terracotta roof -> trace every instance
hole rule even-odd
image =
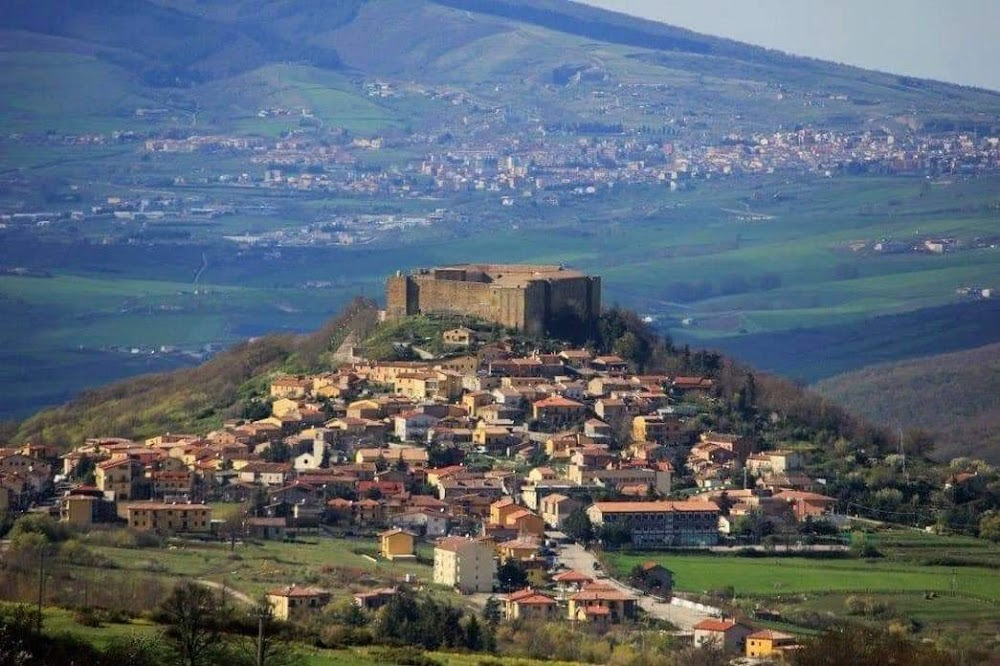
[[[794,640],[795,637],[789,634],[769,629],[762,629],[751,634],[746,638],[751,639],[787,640]]]
[[[605,616],[610,615],[610,609],[605,606],[598,605],[594,606],[590,606],[584,609],[585,614],[589,615],[600,616]]]
[[[268,591],[268,596],[293,597],[307,597],[328,596],[332,593],[328,591],[320,588],[304,587],[298,587],[294,585],[283,587]]]
[[[553,580],[556,582],[571,583],[578,583],[591,582],[593,579],[578,571],[574,570],[570,570],[553,576]]]
[[[520,598],[515,602],[521,605],[555,605],[556,601],[550,597],[540,593],[535,593],[529,596]]]
[[[674,512],[719,511],[719,507],[714,502],[668,501],[651,501],[647,502],[596,502],[593,506],[603,513],[659,512]]]
[[[610,587],[589,587],[573,595],[571,599],[575,601],[619,601],[634,600],[634,597],[609,586]]]
[[[476,540],[465,537],[447,537],[437,541],[435,547],[439,549],[453,552],[457,552],[467,546],[478,542],[474,541]]]
[[[726,632],[737,626],[738,623],[732,620],[724,620],[713,618],[707,618],[694,625],[693,629],[697,630],[719,632]]]
[[[558,395],[554,395],[539,401],[533,403],[533,407],[571,407],[576,408],[585,407],[580,403]]]

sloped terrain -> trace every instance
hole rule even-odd
[[[982,458],[995,463],[1000,462],[1000,343],[974,349],[870,367],[829,378],[815,385],[815,389],[855,413],[880,423],[899,424],[905,428],[923,428],[934,431],[939,437],[935,457],[946,459],[958,455]]]

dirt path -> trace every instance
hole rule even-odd
[[[236,590],[229,586],[224,586],[220,583],[205,579],[197,579],[193,582],[203,586],[218,590],[224,590],[226,595],[250,606],[256,605],[257,601],[247,595]]]

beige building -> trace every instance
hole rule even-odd
[[[137,502],[126,506],[126,516],[129,528],[141,531],[148,531],[165,533],[182,532],[208,532],[211,528],[212,508],[204,504],[179,504],[152,502]]]
[[[434,583],[456,588],[464,594],[492,591],[497,568],[493,548],[486,543],[466,537],[448,537],[438,541],[435,547],[433,578]]]
[[[127,501],[133,497],[134,485],[141,473],[141,467],[138,462],[130,458],[118,458],[99,463],[95,470],[96,487],[106,494],[110,493],[112,498],[116,501]]]
[[[556,619],[558,612],[557,602],[552,598],[529,587],[510,594],[503,598],[503,612],[505,620],[548,621]]]
[[[557,493],[553,493],[542,498],[539,504],[540,513],[542,518],[547,525],[560,530],[567,516],[576,510],[582,508],[582,503],[565,495]]]
[[[411,534],[401,529],[391,529],[379,534],[380,551],[380,555],[386,559],[390,560],[399,559],[409,559],[414,557],[414,536]]]
[[[284,621],[295,622],[303,620],[319,613],[329,602],[332,594],[324,589],[292,586],[272,590],[267,593],[267,599],[274,610],[274,617]]]
[[[62,498],[60,504],[60,521],[76,527],[87,527],[91,525],[95,522],[95,507],[100,500],[96,497],[85,495],[69,495]]]

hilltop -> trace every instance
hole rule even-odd
[[[995,463],[1000,462],[1000,408],[1000,344],[991,344],[973,349],[874,366],[832,377],[816,384],[814,389],[859,415],[887,424],[898,423],[907,428],[924,428],[935,433],[939,442],[935,456],[944,459],[961,454],[985,459]]]

